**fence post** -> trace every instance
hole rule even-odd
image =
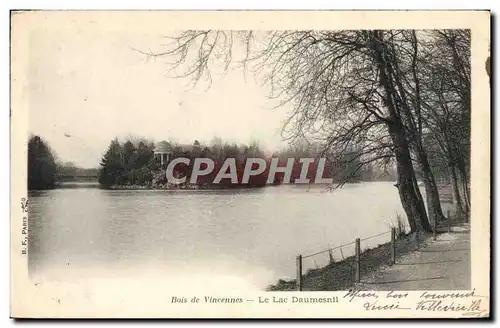
[[[396,258],[396,230],[393,226],[393,228],[391,228],[391,265],[394,264],[395,264]]]
[[[355,275],[354,277],[355,283],[359,283],[360,281],[360,238],[356,238],[355,243]]]
[[[448,223],[447,226],[448,226],[447,228],[448,232],[451,232],[451,220],[450,211],[448,208],[447,213],[447,220],[448,218],[447,223]]]
[[[303,283],[302,278],[302,255],[298,255],[296,259],[296,266],[297,272],[296,287],[297,291],[302,291],[302,287]]]

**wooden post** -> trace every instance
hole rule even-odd
[[[396,260],[396,229],[393,227],[391,230],[391,263],[392,265],[395,264]]]
[[[433,232],[433,240],[436,241],[437,239],[437,223],[434,223]]]
[[[451,232],[451,220],[450,211],[448,208],[447,213],[448,222],[447,220],[448,226],[447,228],[448,232]]]
[[[302,291],[302,287],[303,283],[302,278],[302,255],[298,255],[296,259],[297,276],[296,283],[296,287],[297,291]]]
[[[356,238],[355,243],[355,272],[354,281],[355,283],[359,283],[360,281],[360,252],[361,254],[360,247],[360,238]]]
[[[417,251],[419,248],[419,232],[418,229],[415,233],[415,238]]]

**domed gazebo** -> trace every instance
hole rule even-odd
[[[170,160],[172,153],[173,153],[171,145],[166,141],[162,141],[155,145],[154,154],[155,159],[157,159],[160,163],[162,167],[166,164],[168,164]]]

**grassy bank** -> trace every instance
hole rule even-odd
[[[322,268],[308,270],[303,276],[303,290],[308,291],[325,291],[346,290],[353,286],[354,282],[354,265],[355,257],[351,256],[339,261],[333,262]],[[374,248],[368,249],[361,253],[360,260],[360,270],[361,278],[368,273],[376,270],[383,266],[390,265],[390,243],[385,243]],[[402,255],[407,254],[416,249],[416,244],[414,235],[401,235],[396,241],[396,258]],[[296,291],[296,279],[287,281],[279,280],[277,284],[268,287],[267,291]],[[419,236],[422,241],[429,236]]]

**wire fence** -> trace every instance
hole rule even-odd
[[[337,265],[330,273],[329,279],[337,279],[340,281],[329,281],[329,284],[336,284],[341,287],[353,283],[359,283],[362,274],[370,271],[376,269],[378,265],[395,265],[397,253],[401,254],[410,250],[420,249],[423,240],[420,232],[411,234],[412,238],[406,238],[409,236],[404,229],[394,227],[386,231],[362,238],[357,238],[351,242],[328,248],[310,254],[302,255],[298,255],[296,259],[296,290],[301,291],[304,285],[303,281],[304,261],[314,262],[314,268],[309,264],[309,269],[319,269],[333,263]],[[447,210],[446,220],[433,227],[433,239],[436,240],[436,234],[439,229],[442,232],[451,232],[452,220],[450,210]],[[340,252],[340,258],[342,260],[338,263],[335,254],[336,251]],[[328,257],[322,257],[320,262],[319,256],[323,254],[328,254]],[[372,242],[375,238],[379,238],[376,242]],[[354,248],[347,248],[353,244]],[[390,235],[390,239],[385,236]]]
[[[384,236],[390,235],[390,239],[385,238],[382,243],[387,244],[390,240],[390,259],[389,257],[390,264],[394,264],[396,257],[396,228],[391,228],[390,230],[386,231],[362,238],[357,238],[351,242],[342,244],[334,247],[330,247],[314,253],[303,255],[298,255],[296,259],[296,267],[297,271],[296,288],[299,291],[303,290],[303,277],[304,261],[306,260],[313,261],[317,269],[319,269],[319,265],[316,261],[319,255],[328,254],[327,263],[328,264],[336,262],[334,254],[338,250],[340,253],[342,261],[346,262],[346,257],[351,260],[346,263],[349,270],[348,276],[352,276],[352,282],[359,282],[361,275],[361,256],[362,252],[361,247],[361,242],[363,242]],[[366,243],[366,250],[370,249],[380,244],[375,245],[370,243]],[[345,249],[354,244],[354,248],[344,253]]]

